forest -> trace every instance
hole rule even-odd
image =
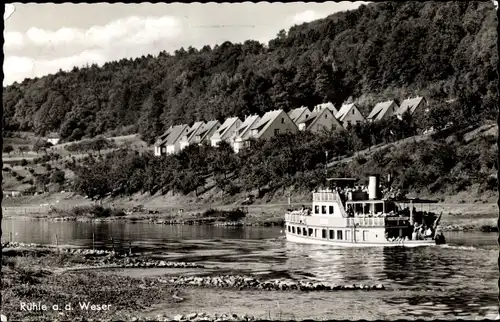
[[[225,42],[212,48],[180,48],[173,53],[161,52],[137,58],[126,58],[99,66],[93,65],[24,81],[4,87],[3,100],[5,129],[9,131],[32,131],[41,136],[57,131],[64,142],[93,138],[99,135],[120,135],[139,133],[149,144],[170,125],[212,119],[222,120],[230,116],[242,116],[280,108],[286,111],[303,105],[309,107],[331,100],[337,107],[344,102],[355,100],[366,114],[377,101],[392,99],[400,101],[408,96],[423,95],[434,109],[435,122],[444,122],[439,113],[449,119],[451,113],[462,120],[482,121],[495,119],[497,40],[495,11],[491,2],[432,2],[405,1],[364,4],[356,10],[337,13],[322,19],[281,30],[275,38],[264,44],[251,40],[240,43]],[[452,104],[442,103],[450,99],[457,100]],[[308,163],[307,168],[314,168],[314,163]]]

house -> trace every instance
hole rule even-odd
[[[317,133],[324,129],[325,130],[335,130],[343,127],[342,126],[341,123],[336,119],[331,109],[327,106],[323,106],[317,105],[309,117],[303,121],[298,125],[299,130],[304,131],[309,131]]]
[[[218,129],[221,125],[219,121],[215,120],[211,121],[209,121],[203,125],[201,129],[196,134],[193,143],[196,143],[201,144],[205,142],[210,143],[210,139]]]
[[[59,134],[53,132],[48,135],[47,142],[51,143],[53,145],[57,145],[59,143],[60,139]]]
[[[258,139],[268,139],[282,133],[294,133],[298,131],[298,127],[288,115],[282,110],[274,110],[266,113],[263,116],[256,124],[251,127],[251,137]]]
[[[155,144],[155,156],[159,156],[167,154],[172,154],[176,153],[180,151],[180,140],[189,130],[189,126],[184,124],[184,125],[171,126],[167,131],[160,136]]]
[[[203,130],[205,123],[206,122],[200,121],[199,122],[195,122],[188,132],[184,134],[180,141],[180,150],[182,150],[189,145],[193,143],[195,143],[196,137]]]
[[[242,124],[241,120],[237,117],[233,117],[225,120],[224,122],[217,130],[210,139],[212,146],[216,147],[220,141],[225,141],[230,142],[231,137],[233,137],[238,129]]]
[[[164,143],[169,134],[171,133],[173,126],[170,126],[163,134],[158,137],[154,144],[154,155],[157,156],[161,156],[161,155],[166,153],[166,149]],[[162,147],[164,148],[162,152]]]
[[[386,119],[387,119],[392,116],[397,112],[399,108],[395,101],[391,100],[389,101],[381,102],[376,104],[374,108],[372,110],[367,118],[367,120],[371,122],[376,121],[380,121]]]
[[[315,106],[315,110],[317,108],[329,108],[332,112],[334,116],[338,113],[338,111],[335,107],[333,103],[329,102],[325,103],[319,104]]]
[[[239,126],[234,135],[230,138],[230,142],[233,147],[234,152],[237,153],[242,149],[248,146],[248,140],[251,136],[251,132],[250,129],[256,124],[260,121],[260,117],[257,115],[251,115],[246,117],[243,123]]]
[[[349,104],[343,104],[339,111],[335,116],[336,117],[338,121],[340,121],[344,128],[347,128],[349,125],[354,126],[355,124],[359,124],[365,120],[365,119],[354,102]]]
[[[311,112],[310,111],[307,107],[303,106],[298,108],[297,108],[290,111],[288,113],[289,118],[297,125],[298,124],[305,120],[307,118],[308,118]]]
[[[414,98],[408,98],[402,102],[396,114],[400,117],[405,113],[408,111],[412,116],[416,111],[418,111],[422,110],[426,103],[426,100],[422,97],[416,97]]]

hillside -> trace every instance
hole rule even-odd
[[[157,55],[110,62],[101,67],[95,65],[34,79],[28,79],[4,88],[3,102],[7,131],[33,131],[39,136],[55,130],[67,142],[100,134],[123,135],[139,132],[149,144],[167,125],[264,112],[276,108],[290,109],[302,105],[311,106],[326,101],[332,101],[337,106],[349,98],[356,99],[365,112],[377,100],[400,99],[419,94],[426,97],[432,107],[449,98],[459,98],[454,109],[466,118],[493,119],[497,76],[495,69],[497,54],[495,43],[497,38],[495,13],[491,2],[408,2],[376,3],[362,6],[356,10],[338,13],[325,18],[282,31],[266,45],[253,41],[236,44],[226,42],[213,48],[206,46],[199,50],[192,48],[180,49],[171,54],[163,51]]]

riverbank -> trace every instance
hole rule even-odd
[[[71,221],[84,222],[111,222],[116,221],[143,222],[160,225],[205,225],[234,227],[253,226],[264,227],[283,226],[286,208],[278,206],[273,210],[260,213],[246,209],[220,210],[208,210],[204,212],[173,212],[163,213],[155,211],[151,213],[145,212],[131,212],[117,216],[113,215],[105,217],[97,217],[86,214],[77,215],[72,211],[58,212],[55,214],[32,214],[6,215],[5,218],[14,217],[20,217],[31,220]],[[498,232],[497,219],[497,215],[492,213],[467,214],[453,213],[444,213],[440,223],[443,231],[467,231]],[[235,221],[235,215],[241,217]],[[452,207],[447,206],[448,210]]]
[[[211,311],[201,312],[194,305],[200,305],[206,309],[209,303],[218,298],[213,291],[222,296],[239,293],[241,299],[260,294],[255,298],[271,296],[262,294],[294,293],[296,297],[313,292],[325,294],[332,292],[366,292],[375,294],[386,289],[383,284],[363,285],[333,285],[316,282],[296,281],[279,279],[269,280],[260,280],[253,276],[240,274],[201,276],[188,276],[182,268],[201,271],[206,267],[195,263],[156,261],[151,255],[119,253],[101,250],[81,249],[71,249],[33,244],[9,243],[2,243],[2,313],[10,320],[34,321],[40,319],[57,321],[66,320],[119,320],[134,321],[138,320],[171,321],[175,320],[206,321],[248,321],[265,318],[270,311],[258,316],[249,315],[244,306],[230,308],[225,312],[225,306],[213,307]],[[159,277],[134,277],[113,273],[118,267],[164,268],[164,273]],[[186,307],[193,308],[191,312],[186,311]],[[272,319],[280,318],[273,313]],[[170,268],[178,268],[171,273]],[[284,314],[283,318],[290,315]]]

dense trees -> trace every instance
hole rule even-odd
[[[364,5],[356,10],[337,13],[326,18],[281,31],[267,46],[250,40],[240,44],[224,43],[212,48],[178,50],[173,55],[163,52],[156,57],[151,56],[106,63],[103,67],[74,68],[71,72],[60,71],[56,74],[36,79],[28,79],[4,88],[3,100],[7,130],[33,130],[42,135],[51,131],[58,131],[63,140],[70,141],[105,133],[126,134],[138,131],[150,142],[167,127],[173,124],[263,112],[276,108],[290,109],[301,105],[310,106],[329,100],[337,106],[350,97],[358,98],[365,111],[377,100],[400,99],[417,94],[423,95],[433,102],[442,102],[448,98],[457,98],[456,104],[448,106],[450,113],[458,110],[456,117],[493,119],[497,77],[495,71],[495,63],[498,58],[495,43],[497,36],[494,10],[490,2],[386,2]],[[433,117],[435,123],[444,119],[436,113]]]

